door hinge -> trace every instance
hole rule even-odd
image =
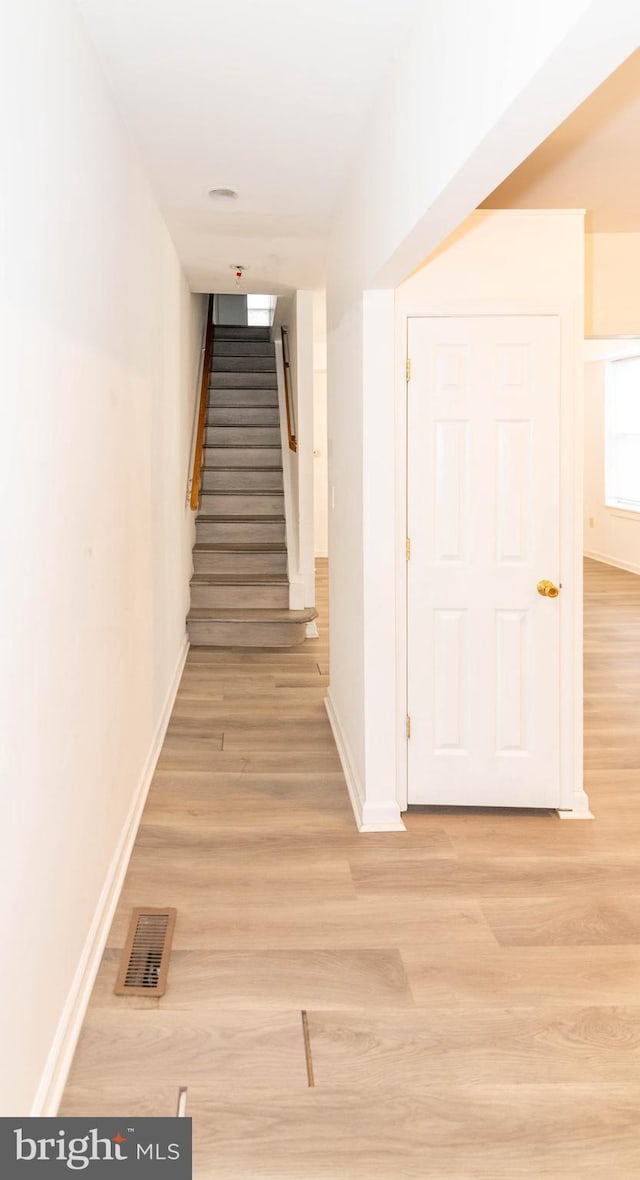
[[[411,736],[411,717],[407,715],[406,720],[406,736],[409,740]]]
[[[407,537],[406,540],[406,560],[410,560],[411,556],[411,539]]]
[[[408,383],[411,379],[412,371],[412,364],[411,359],[407,358],[406,365],[406,380]]]

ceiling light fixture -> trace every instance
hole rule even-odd
[[[236,190],[224,187],[210,189],[208,194],[210,198],[215,200],[219,199],[226,200],[236,200],[239,194]]]

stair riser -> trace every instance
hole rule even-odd
[[[289,589],[287,585],[260,585],[256,586],[248,585],[217,586],[195,583],[191,587],[191,606],[195,608],[263,608],[288,609],[289,603]]]
[[[220,404],[228,406],[256,406],[274,408],[278,408],[278,400],[277,389],[232,389],[220,387],[216,387],[215,391],[210,390],[209,399],[209,410]]]
[[[261,355],[232,356],[215,355],[212,370],[214,374],[223,373],[236,373],[245,372],[255,373],[262,372],[275,373],[275,359],[273,355],[259,356]]]
[[[241,544],[246,543],[284,543],[285,537],[284,522],[248,522],[230,521],[206,522],[198,521],[196,528],[197,542],[214,543],[220,542]]]
[[[281,492],[283,488],[283,479],[281,471],[253,471],[249,469],[240,469],[236,470],[202,470],[202,487],[205,492],[217,491],[242,492],[253,490]]]
[[[233,356],[268,356],[273,357],[274,353],[273,344],[269,341],[255,341],[227,340],[219,339],[214,336],[214,357]]]
[[[282,648],[294,646],[303,643],[306,637],[306,623],[269,623],[249,622],[235,623],[195,620],[189,620],[187,625],[190,642],[195,646],[239,647],[273,647]]]
[[[249,327],[237,325],[215,325],[214,340],[218,342],[224,340],[232,340],[269,342],[271,337],[271,329],[268,327]]]
[[[205,492],[201,495],[200,512],[206,515],[233,516],[263,516],[284,515],[284,494],[279,492],[253,495],[244,495],[240,493],[228,493]]]
[[[233,426],[221,427],[214,427],[208,426],[205,432],[205,446],[236,446],[240,447],[255,446],[279,446],[281,439],[279,427],[237,427]]]
[[[209,388],[240,388],[245,389],[258,388],[276,390],[277,386],[276,372],[218,372],[214,370],[210,375]]]
[[[200,574],[216,574],[242,577],[245,574],[253,576],[287,575],[287,552],[262,553],[216,552],[193,550],[194,572]]]
[[[242,425],[279,426],[279,413],[277,407],[231,407],[214,405],[207,413],[207,425]]]
[[[205,447],[204,454],[204,466],[209,467],[226,467],[240,469],[259,467],[281,467],[282,463],[281,447],[279,446],[266,448],[256,447],[245,448],[241,447]]]

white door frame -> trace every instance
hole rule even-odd
[[[407,534],[407,400],[406,372],[408,321],[412,317],[515,316],[553,315],[560,318],[561,358],[560,389],[560,448],[561,460],[560,509],[560,577],[563,585],[560,622],[560,763],[561,817],[566,818],[589,818],[591,814],[583,785],[583,595],[582,517],[583,513],[583,412],[582,325],[577,325],[574,305],[563,300],[483,300],[436,303],[425,301],[418,305],[403,298],[401,288],[396,293],[396,428],[395,451],[396,489],[396,548],[397,756],[398,801],[402,812],[408,808],[408,771],[406,724],[408,695],[407,563],[405,546]]]

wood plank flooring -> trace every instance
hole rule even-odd
[[[327,563],[319,566],[320,637],[291,652],[191,650],[63,1102],[64,1114],[173,1114],[179,1085],[188,1085],[188,1113],[194,1118],[195,1180],[602,1180],[636,1180],[640,1173],[640,578],[590,561],[586,563],[585,699],[587,788],[596,822],[562,822],[554,815],[408,813],[406,834],[358,835],[323,706],[328,656]],[[175,905],[178,913],[168,990],[160,999],[117,999],[112,989],[132,905]],[[316,1086],[308,1087],[301,1016],[306,1009]]]

